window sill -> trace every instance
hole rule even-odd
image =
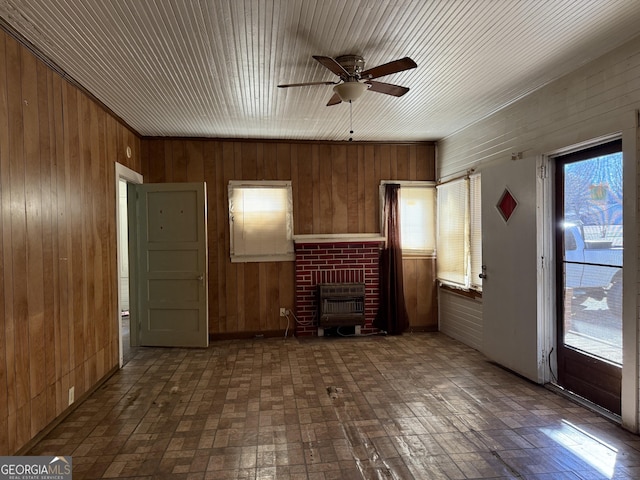
[[[465,289],[459,287],[455,287],[447,284],[439,283],[439,288],[455,294],[469,298],[476,299],[482,299],[482,292],[477,290]]]
[[[424,259],[431,260],[435,260],[436,256],[435,255],[426,253],[422,254],[417,253],[415,254],[407,253],[403,253],[402,255],[403,261],[404,259],[419,260]]]

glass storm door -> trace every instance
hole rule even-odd
[[[622,179],[623,163],[620,140],[555,158],[556,206],[556,245],[558,381],[559,385],[616,414],[621,413],[622,324],[622,262],[623,250]]]

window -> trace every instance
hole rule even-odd
[[[228,186],[230,233],[230,254],[232,262],[273,261],[286,261],[295,259],[292,237],[293,227],[292,189],[290,181],[260,181],[252,182],[230,181]]]
[[[459,288],[481,290],[482,282],[480,275],[482,271],[481,199],[481,189],[480,174],[471,176],[445,183],[437,186],[437,277],[439,281]]]
[[[380,207],[381,216],[384,209],[384,186],[388,183],[400,184],[399,193],[401,236],[403,255],[408,256],[412,255],[416,256],[433,255],[435,251],[435,186],[434,182],[410,181],[383,181],[380,186]],[[383,233],[384,228],[380,227]]]
[[[481,178],[480,174],[475,174],[470,176],[469,180],[470,196],[470,268],[470,287],[478,291],[482,291],[482,279],[480,276],[482,273],[482,225],[481,202]]]

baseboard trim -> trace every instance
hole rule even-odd
[[[209,334],[209,341],[212,342],[224,340],[254,339],[269,338],[284,338],[287,331],[285,330],[270,330],[266,331],[257,331],[235,332]],[[438,332],[438,325],[434,326],[410,326],[404,333],[409,334],[413,333]],[[296,336],[294,331],[290,328],[287,335],[291,337]],[[314,336],[316,335],[310,334],[309,336]],[[304,335],[302,336],[305,338],[308,336]]]
[[[254,339],[269,338],[277,338],[279,337],[284,338],[286,330],[270,330],[268,331],[256,331],[236,332],[209,334],[209,339],[211,342],[223,340]],[[289,329],[288,336],[294,336],[293,329]]]
[[[421,333],[430,332],[428,333],[438,332],[439,330],[437,325],[433,325],[435,326],[409,326],[408,331],[407,329],[406,333]]]
[[[92,394],[97,390],[111,377],[119,370],[119,366],[116,365],[104,375],[101,379],[86,392],[82,395],[72,404],[60,414],[42,430],[38,433],[30,440],[13,454],[15,456],[24,456],[38,443],[42,440],[56,427],[74,411]]]

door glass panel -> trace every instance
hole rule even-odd
[[[564,341],[566,345],[617,364],[622,364],[622,339],[621,304],[622,280],[606,292],[599,293],[595,291],[586,292],[569,287],[565,287],[565,299],[571,299],[565,307]],[[612,278],[621,270],[615,267],[585,266],[583,276],[592,276],[595,282],[604,275]],[[569,278],[572,265],[567,265],[566,273]]]
[[[564,284],[564,298],[563,341],[565,345],[616,364],[622,364],[622,262],[623,250],[622,235],[623,231],[622,216],[622,153],[619,152],[564,164],[564,246],[563,250]]]

